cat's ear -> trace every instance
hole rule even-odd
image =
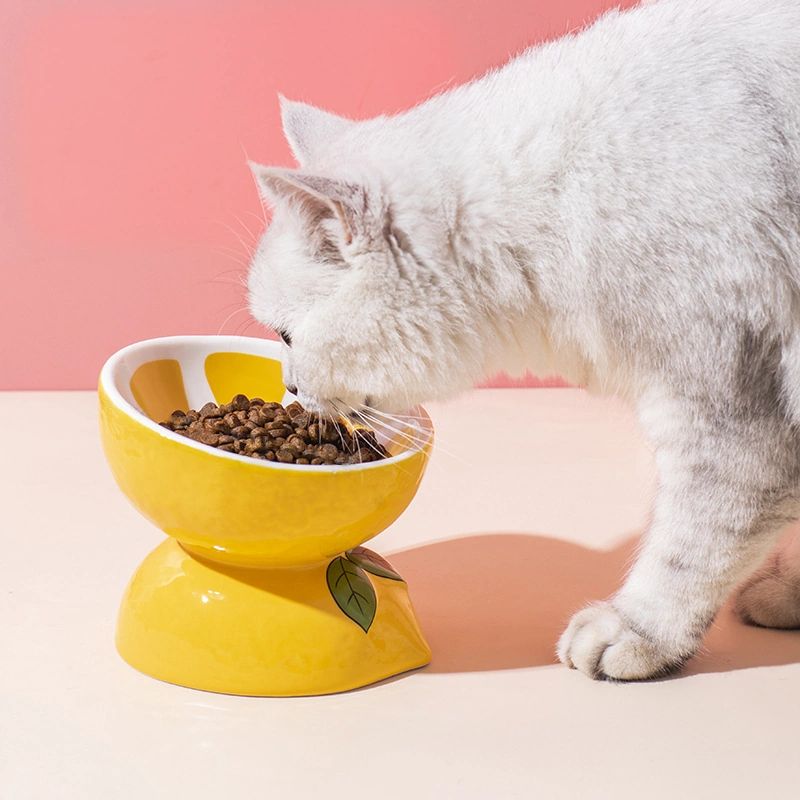
[[[343,243],[350,244],[357,235],[364,232],[368,214],[368,203],[367,192],[362,186],[337,179],[307,174],[300,171],[258,165],[251,162],[250,166],[255,177],[262,195],[269,204],[274,205],[282,201],[288,201],[294,204],[312,225],[316,225],[324,217],[334,217],[341,223]]]
[[[300,165],[305,165],[314,161],[315,157],[322,152],[329,143],[337,138],[354,123],[346,119],[301,102],[292,101],[279,94],[283,131],[294,156]]]

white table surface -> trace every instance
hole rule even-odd
[[[406,579],[434,656],[430,667],[385,683],[339,696],[295,699],[242,698],[203,693],[158,682],[129,668],[114,651],[113,632],[118,603],[129,576],[162,536],[129,505],[112,480],[99,447],[94,393],[0,393],[4,451],[0,460],[0,597],[0,797],[4,800],[95,798],[459,798],[661,798],[800,797],[800,633],[744,628],[724,609],[708,639],[706,650],[676,679],[634,686],[597,683],[553,663],[553,643],[572,609],[611,592],[623,574],[647,515],[653,477],[650,455],[628,411],[614,401],[593,399],[576,390],[483,390],[431,411],[437,428],[437,449],[417,498],[403,516],[370,545],[389,557]],[[473,442],[491,430],[510,431],[485,454]]]

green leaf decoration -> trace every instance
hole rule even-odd
[[[403,581],[402,577],[400,576],[388,561],[378,554],[364,547],[356,547],[346,552],[346,557],[355,564],[368,572],[378,576],[398,581]]]
[[[374,619],[377,607],[377,599],[375,591],[368,577],[360,567],[340,555],[332,560],[328,566],[326,576],[328,587],[336,603],[343,612],[367,632]]]

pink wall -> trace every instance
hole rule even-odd
[[[100,364],[113,350],[133,340],[166,334],[212,332],[260,334],[244,309],[241,280],[254,236],[263,222],[244,154],[265,163],[292,163],[279,129],[277,91],[358,117],[411,106],[438,88],[469,78],[529,43],[562,33],[615,4],[612,0],[251,0],[140,0],[129,3],[0,0],[0,259],[2,274],[0,333],[0,388],[93,388]]]

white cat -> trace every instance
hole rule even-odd
[[[656,450],[659,484],[652,520],[638,559],[619,593],[576,614],[558,645],[560,660],[596,678],[639,679],[666,674],[691,656],[730,590],[766,557],[781,527],[800,509],[800,5],[793,0],[661,0],[625,13],[610,12],[585,31],[528,51],[502,68],[396,116],[353,122],[299,103],[282,101],[284,130],[301,170],[253,166],[264,197],[275,213],[255,255],[248,284],[254,317],[284,332],[290,375],[304,403],[400,410],[427,399],[447,397],[498,370],[557,373],[597,391],[621,393],[634,403]],[[800,552],[793,559],[773,557],[745,586],[738,602],[742,617],[763,625],[800,626]]]

